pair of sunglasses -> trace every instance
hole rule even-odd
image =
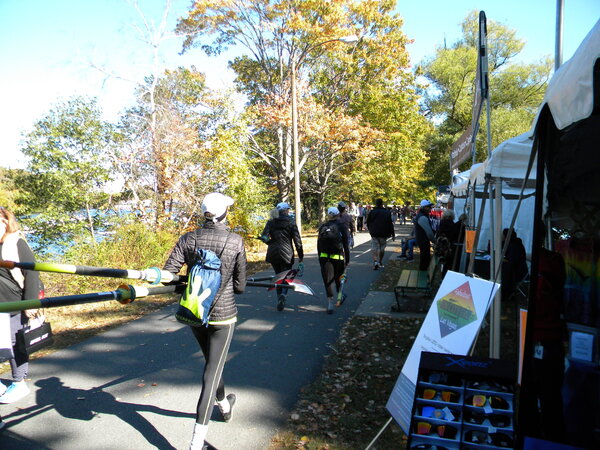
[[[468,386],[473,389],[490,391],[499,392],[511,392],[511,388],[509,386],[499,383],[495,381],[488,381],[482,380],[484,381],[474,381]]]
[[[491,444],[498,447],[511,448],[513,447],[514,443],[512,438],[504,433],[488,433],[480,431],[472,430],[465,433],[465,441],[467,442],[481,444]]]
[[[419,445],[412,446],[411,449],[428,450],[449,450],[445,447],[429,444],[417,444]]]
[[[427,382],[435,384],[442,384],[452,386],[462,386],[462,381],[459,377],[445,373],[433,372],[427,378]]]
[[[464,419],[466,423],[481,425],[487,419],[493,427],[500,428],[505,428],[511,426],[511,421],[510,417],[506,415],[496,414],[492,414],[488,415],[475,411],[466,411]]]
[[[443,409],[436,408],[433,406],[422,406],[420,410],[420,416],[430,418],[441,420],[458,421],[461,415],[456,411],[451,410],[447,408]]]
[[[448,439],[453,439],[456,437],[458,430],[454,427],[446,425],[434,425],[430,423],[420,421],[415,424],[415,432],[420,435],[428,435],[434,432],[440,437]]]
[[[460,396],[457,392],[451,391],[446,390],[440,391],[430,388],[424,388],[421,393],[421,398],[429,400],[441,400],[445,402],[449,402],[456,403],[459,401]]]
[[[509,406],[508,402],[504,398],[497,396],[487,396],[483,394],[476,394],[471,396],[466,399],[466,404],[479,407],[484,407],[488,401],[490,406],[494,409],[499,409],[508,410]]]

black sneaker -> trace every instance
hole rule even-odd
[[[285,302],[286,298],[284,294],[280,294],[278,298],[277,310],[279,311],[283,311],[285,304]]]
[[[226,396],[227,401],[229,402],[230,408],[228,413],[224,413],[221,411],[223,418],[225,422],[229,422],[232,416],[233,407],[234,407],[236,401],[236,397],[233,393]]]
[[[376,261],[373,266],[373,270],[377,270],[379,269],[379,265]]]

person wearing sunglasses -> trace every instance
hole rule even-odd
[[[13,348],[13,357],[9,360],[12,374],[12,383],[8,386],[0,382],[0,403],[7,404],[15,402],[26,396],[30,391],[25,381],[28,375],[29,363],[29,354],[16,344],[16,333],[29,323],[29,319],[37,315],[37,310],[28,310],[23,312],[12,312],[10,319],[11,337]],[[21,262],[35,262],[34,255],[25,238],[13,213],[4,207],[0,207],[0,256],[2,260]],[[40,282],[39,273],[35,271],[22,270],[18,268],[8,269],[0,267],[0,302],[7,302],[19,301],[29,299],[38,299],[40,292]]]

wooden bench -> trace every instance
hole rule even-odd
[[[426,271],[403,269],[396,286],[394,290],[397,306],[397,310],[401,311],[400,298],[406,297],[407,292],[422,292],[431,298],[432,292],[432,286],[439,263],[439,259],[434,255],[432,255],[430,263]]]

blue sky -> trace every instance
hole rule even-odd
[[[0,53],[3,63],[0,72],[0,96],[3,106],[0,110],[0,165],[7,167],[24,167],[23,159],[18,150],[21,134],[25,132],[55,104],[73,95],[97,96],[108,118],[113,119],[123,107],[130,103],[134,82],[107,78],[89,65],[90,61],[104,66],[130,80],[141,80],[149,71],[149,64],[142,45],[132,24],[139,23],[139,15],[126,0],[0,0]],[[517,36],[527,41],[520,60],[533,63],[546,55],[554,56],[556,19],[556,0],[397,0],[397,10],[405,19],[404,32],[416,42],[408,47],[413,63],[433,55],[436,47],[442,45],[445,38],[449,45],[460,36],[460,24],[470,10],[484,10],[488,19],[500,22],[517,31]],[[567,60],[600,17],[600,0],[564,0],[563,62]],[[165,52],[164,64],[169,67],[194,65],[206,74],[210,86],[215,87],[230,85],[233,77],[227,70],[227,61],[235,50],[218,58],[208,58],[198,49],[179,57],[180,42],[172,39]],[[159,22],[164,2],[159,0],[139,0],[140,7],[149,19]],[[173,0],[170,24],[174,25],[178,16],[184,15],[192,0]]]

